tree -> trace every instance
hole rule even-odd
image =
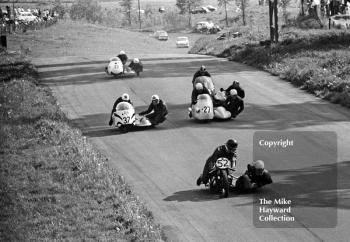
[[[121,0],[120,4],[121,6],[124,10],[126,14],[128,21],[129,25],[131,25],[131,13],[133,2],[133,0]]]
[[[102,16],[101,7],[96,0],[76,0],[72,5],[70,9],[70,16],[73,20],[82,19],[86,19],[87,21],[95,23],[96,22],[101,22],[102,18]]]
[[[242,20],[244,27],[246,24],[246,11],[248,4],[248,0],[236,0],[236,4],[240,7],[242,14]]]
[[[66,10],[65,9],[65,8],[61,2],[61,0],[55,0],[53,4],[53,8],[52,10],[56,12],[57,14],[58,12],[59,18],[61,18],[62,19],[64,15]]]
[[[180,10],[180,14],[183,14],[188,13],[189,15],[189,27],[191,27],[191,13],[190,11],[194,8],[200,6],[202,4],[202,0],[178,0],[176,1],[176,5]]]
[[[287,10],[287,8],[290,4],[291,0],[280,0],[279,5],[282,9],[282,13],[284,21],[285,24],[288,25],[288,19],[290,15],[290,14]],[[301,3],[302,5],[302,0]]]
[[[228,22],[227,11],[227,3],[228,5],[230,1],[234,1],[232,0],[218,0],[218,6],[224,6],[225,10],[225,14],[226,26],[228,26]]]

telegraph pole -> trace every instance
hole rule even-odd
[[[275,25],[274,23],[275,29],[274,27],[275,31],[275,41],[277,44],[279,36],[278,33],[278,5],[277,0],[274,0],[274,15]]]
[[[278,37],[279,39],[278,32],[278,11],[277,0],[269,0],[269,15],[270,33],[270,39],[271,43],[274,42],[278,43]]]
[[[225,9],[225,15],[226,23],[226,27],[228,27],[228,23],[227,12],[226,0],[224,2],[225,7],[224,5]]]
[[[139,27],[141,30],[141,14],[140,9],[141,11],[140,6],[140,0],[138,0],[138,4],[139,14]]]

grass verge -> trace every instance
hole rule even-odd
[[[338,103],[349,108],[350,106],[350,33],[339,30],[309,30],[291,29],[287,32],[283,32],[280,43],[269,46],[260,46],[259,41],[265,39],[256,34],[254,38],[243,34],[243,37],[227,40],[217,40],[212,37],[199,39],[190,51],[190,53],[195,53],[208,54],[223,57],[227,57],[231,60],[254,66],[267,71],[284,79],[309,92],[334,103]]]
[[[89,240],[98,241],[163,241],[160,226],[155,224],[152,214],[132,191],[130,187],[118,173],[109,167],[106,159],[82,136],[80,131],[69,126],[66,117],[61,111],[50,91],[47,87],[38,86],[31,81],[36,72],[28,62],[23,61],[23,57],[9,54],[3,51],[0,53],[1,65],[1,72],[7,75],[6,81],[0,87],[0,224],[0,241],[54,241],[58,240],[73,241]],[[18,75],[17,71],[20,66],[26,67],[21,71],[22,75]]]

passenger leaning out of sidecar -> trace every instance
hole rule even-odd
[[[237,91],[236,89],[232,89],[230,90],[230,94],[225,100],[223,105],[226,109],[228,111],[231,113],[231,118],[236,118],[244,109],[244,103],[243,99],[238,96]]]
[[[166,106],[164,102],[160,98],[158,95],[154,94],[151,99],[151,103],[148,108],[148,109],[144,111],[139,113],[139,115],[144,116],[148,118],[152,125],[156,125],[165,121],[166,120],[166,116],[168,113],[167,107]]]

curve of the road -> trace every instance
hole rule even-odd
[[[349,150],[350,136],[350,113],[348,109],[326,102],[292,86],[288,83],[266,73],[244,65],[212,57],[182,54],[161,54],[154,56],[141,56],[146,67],[140,78],[116,79],[108,76],[104,73],[105,59],[100,57],[81,57],[73,56],[61,58],[39,58],[33,61],[39,68],[42,83],[50,86],[63,109],[75,125],[109,158],[110,162],[125,178],[153,212],[157,221],[161,224],[170,241],[349,241],[350,235],[350,154]],[[205,160],[218,145],[233,137],[239,141],[239,157],[238,170],[243,171],[248,163],[253,160],[253,133],[260,130],[273,131],[334,131],[337,135],[337,159],[331,164],[317,164],[300,159],[292,164],[286,162],[276,163],[266,163],[274,178],[274,183],[260,191],[267,194],[276,191],[284,192],[292,199],[299,199],[299,206],[303,208],[300,213],[296,215],[298,228],[255,228],[253,221],[253,203],[256,202],[253,194],[238,194],[233,191],[227,199],[221,199],[206,188],[196,186],[195,181],[202,169]],[[246,91],[246,109],[236,120],[225,122],[196,123],[188,118],[187,113],[191,92],[191,79],[194,72],[203,63],[212,74],[216,87],[226,87],[235,79],[239,80]],[[150,101],[151,95],[155,93],[165,100],[169,109],[168,121],[153,129],[122,133],[108,126],[109,113],[114,100],[124,92],[129,93],[137,111],[145,110]],[[327,216],[321,216],[325,209],[336,215],[336,223],[329,228],[310,227],[303,223],[303,217],[313,218],[322,224],[328,220]],[[306,139],[304,146],[318,147],[329,150],[331,139]],[[339,189],[324,189],[326,183],[332,179],[336,181]],[[326,196],[336,198],[335,203],[327,203]]]

